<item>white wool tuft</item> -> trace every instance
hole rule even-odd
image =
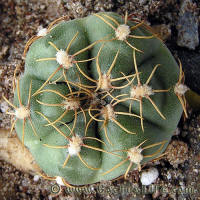
[[[62,50],[57,51],[56,56],[56,60],[61,66],[62,64],[64,68],[68,69],[73,66],[73,60],[72,56],[68,55],[65,51],[61,49]]]
[[[63,182],[62,178],[59,176],[57,176],[56,179],[57,184],[62,186],[66,186],[65,185]]]
[[[104,75],[100,78],[102,78],[101,81],[98,82],[98,88],[100,86],[101,91],[102,90],[106,90],[107,91],[111,89],[112,88],[110,76],[107,76],[106,74],[102,74]]]
[[[15,110],[15,114],[16,118],[20,119],[24,119],[30,115],[30,110],[25,107],[26,106],[22,106],[20,107]]]
[[[118,40],[122,40],[122,41],[126,39],[127,37],[131,32],[129,26],[125,24],[121,24],[123,25],[119,25],[115,32],[115,34],[118,39]]]
[[[74,156],[78,154],[81,150],[81,146],[83,143],[82,139],[80,138],[82,137],[77,136],[73,136],[72,139],[73,140],[69,142],[68,152],[70,156]]]
[[[141,152],[142,152],[142,149],[140,148],[134,147],[130,149],[129,149],[127,153],[130,161],[138,165],[139,164],[140,164],[143,159],[143,156]]]
[[[139,99],[140,97],[144,97],[149,96],[154,94],[154,93],[151,87],[145,84],[143,85],[138,85],[131,88],[130,95],[132,98],[136,98]]]
[[[47,28],[42,28],[38,31],[37,36],[46,36],[48,32]]]
[[[151,168],[146,171],[143,171],[141,174],[140,180],[141,180],[142,185],[149,185],[153,183],[158,178],[159,174],[158,170],[155,168]]]
[[[65,100],[63,101],[64,107],[66,110],[75,110],[79,108],[80,106],[80,101],[78,101],[74,99],[75,100],[71,99],[73,100]]]
[[[111,104],[107,104],[102,110],[101,112],[104,119],[106,119],[111,120],[116,118],[116,116],[114,112],[114,110]]]
[[[184,95],[187,90],[189,90],[189,89],[186,85],[177,83],[174,88],[174,92],[177,94],[181,96]]]

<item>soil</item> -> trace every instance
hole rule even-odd
[[[39,27],[45,27],[55,19],[65,15],[72,19],[80,17],[84,17],[94,12],[107,11],[113,11],[123,15],[127,11],[130,15],[146,21],[150,25],[158,31],[168,47],[176,58],[179,57],[183,64],[183,68],[185,73],[186,83],[191,89],[200,94],[200,68],[199,64],[200,58],[200,45],[197,43],[193,50],[185,42],[184,47],[177,46],[180,39],[178,22],[182,11],[182,4],[187,1],[173,0],[134,0],[130,1],[120,0],[22,0],[1,0],[0,5],[0,110],[0,128],[10,129],[10,119],[5,113],[8,107],[2,98],[2,94],[12,102],[13,97],[12,84],[14,70],[18,68],[17,75],[22,74],[24,69],[24,58],[22,56],[25,44],[31,36],[35,35]],[[153,166],[157,168],[159,172],[159,176],[154,184],[147,187],[142,186],[140,182],[140,173],[133,171],[129,173],[127,180],[121,179],[110,182],[102,182],[88,186],[84,191],[72,191],[68,189],[59,187],[52,181],[43,180],[37,176],[31,175],[18,170],[13,166],[4,161],[0,161],[0,200],[19,199],[60,199],[64,200],[87,199],[100,199],[104,200],[113,199],[113,200],[120,199],[130,200],[137,199],[182,199],[200,199],[200,112],[192,110],[188,105],[188,111],[189,115],[188,119],[182,118],[173,137],[168,150],[171,155],[153,163],[149,163],[145,168]],[[200,1],[188,1],[187,11],[193,14],[195,19],[194,24],[198,27],[200,19]],[[194,36],[190,36],[190,40],[198,36],[198,28]]]

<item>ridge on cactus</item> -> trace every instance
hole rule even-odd
[[[71,187],[94,183],[104,180],[112,180],[122,175],[126,178],[129,171],[134,170],[141,170],[144,164],[162,156],[176,128],[183,111],[186,113],[184,94],[186,89],[183,85],[184,74],[167,48],[151,31],[149,27],[139,20],[128,20],[127,12],[124,17],[112,12],[105,13],[101,12],[84,18],[67,21],[67,17],[62,17],[51,23],[45,31],[31,38],[27,43],[24,50],[25,62],[25,70],[24,74],[17,83],[13,103],[4,98],[16,112],[7,112],[15,117],[10,131],[15,127],[18,136],[24,146],[29,149],[42,171],[41,176],[47,179],[56,181],[63,185]]]
[[[143,150],[151,148],[158,145],[161,145],[160,149],[156,150],[158,151],[153,154],[155,155],[162,149],[165,142],[165,141],[158,143],[146,146],[147,147],[141,148],[139,147],[144,144],[147,141],[145,140],[137,146],[135,147],[133,147],[127,150],[123,150],[121,151],[127,152],[127,158],[122,161],[111,169],[104,173],[102,174],[105,175],[109,173],[120,166],[121,165],[125,162],[129,160],[130,160],[130,163],[125,173],[124,177],[125,179],[127,175],[133,164],[134,162],[137,166],[139,171],[141,171],[141,164],[140,164],[145,157],[151,157],[154,155],[147,155],[143,156],[142,153]]]
[[[134,64],[137,77],[137,85],[132,87],[130,91],[130,97],[134,98],[139,100],[140,104],[140,108],[141,126],[143,131],[144,131],[142,115],[142,110],[143,112],[142,105],[142,98],[147,98],[151,103],[160,116],[164,119],[166,119],[162,113],[161,113],[159,109],[150,97],[150,95],[154,95],[154,93],[161,92],[166,92],[169,90],[156,90],[152,89],[152,87],[148,85],[151,80],[152,79],[154,74],[156,70],[160,65],[158,64],[154,67],[150,75],[146,81],[142,86],[138,72],[136,61],[136,58],[135,51],[134,49],[133,54]],[[130,105],[130,112],[131,110],[131,103]]]
[[[33,123],[30,114],[30,104],[31,94],[32,82],[30,82],[30,85],[28,93],[28,97],[27,104],[26,106],[22,104],[21,96],[20,95],[19,85],[19,81],[17,78],[17,89],[16,87],[17,92],[17,96],[19,103],[19,107],[16,106],[10,102],[3,96],[4,100],[13,108],[15,109],[15,112],[8,112],[6,113],[12,116],[15,116],[16,118],[13,123],[11,127],[10,134],[11,134],[18,119],[19,120],[23,120],[22,139],[22,143],[24,146],[24,133],[25,135],[24,129],[26,121],[27,117],[28,118],[34,134],[36,135],[34,136],[38,136],[38,135],[33,125]]]

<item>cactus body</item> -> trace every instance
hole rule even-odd
[[[165,149],[170,140],[182,113],[182,107],[173,89],[179,78],[179,68],[171,54],[164,44],[148,30],[146,26],[142,23],[130,21],[114,13],[100,13],[81,19],[61,22],[48,29],[46,36],[39,37],[31,44],[26,57],[24,76],[20,79],[15,95],[14,104],[17,108],[23,105],[30,111],[29,115],[17,120],[16,129],[18,136],[33,155],[37,163],[48,177],[62,177],[66,184],[81,185],[94,183],[103,180],[111,180],[123,174],[127,175],[128,171],[135,168],[141,170],[141,165],[159,156]]]

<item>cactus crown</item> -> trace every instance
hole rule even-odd
[[[15,110],[14,115],[16,119],[14,123],[18,136],[33,155],[36,161],[43,171],[42,177],[53,180],[68,186],[89,184],[104,180],[111,180],[123,174],[127,175],[132,168],[140,170],[143,164],[162,155],[176,127],[182,113],[182,106],[186,114],[184,94],[186,90],[183,85],[183,72],[180,64],[180,76],[178,66],[169,51],[144,22],[134,21],[129,21],[127,13],[124,18],[114,13],[98,13],[85,18],[68,21],[63,21],[64,17],[57,20],[39,34],[28,41],[24,51],[26,59],[24,76],[17,83],[14,105],[4,98]]]

